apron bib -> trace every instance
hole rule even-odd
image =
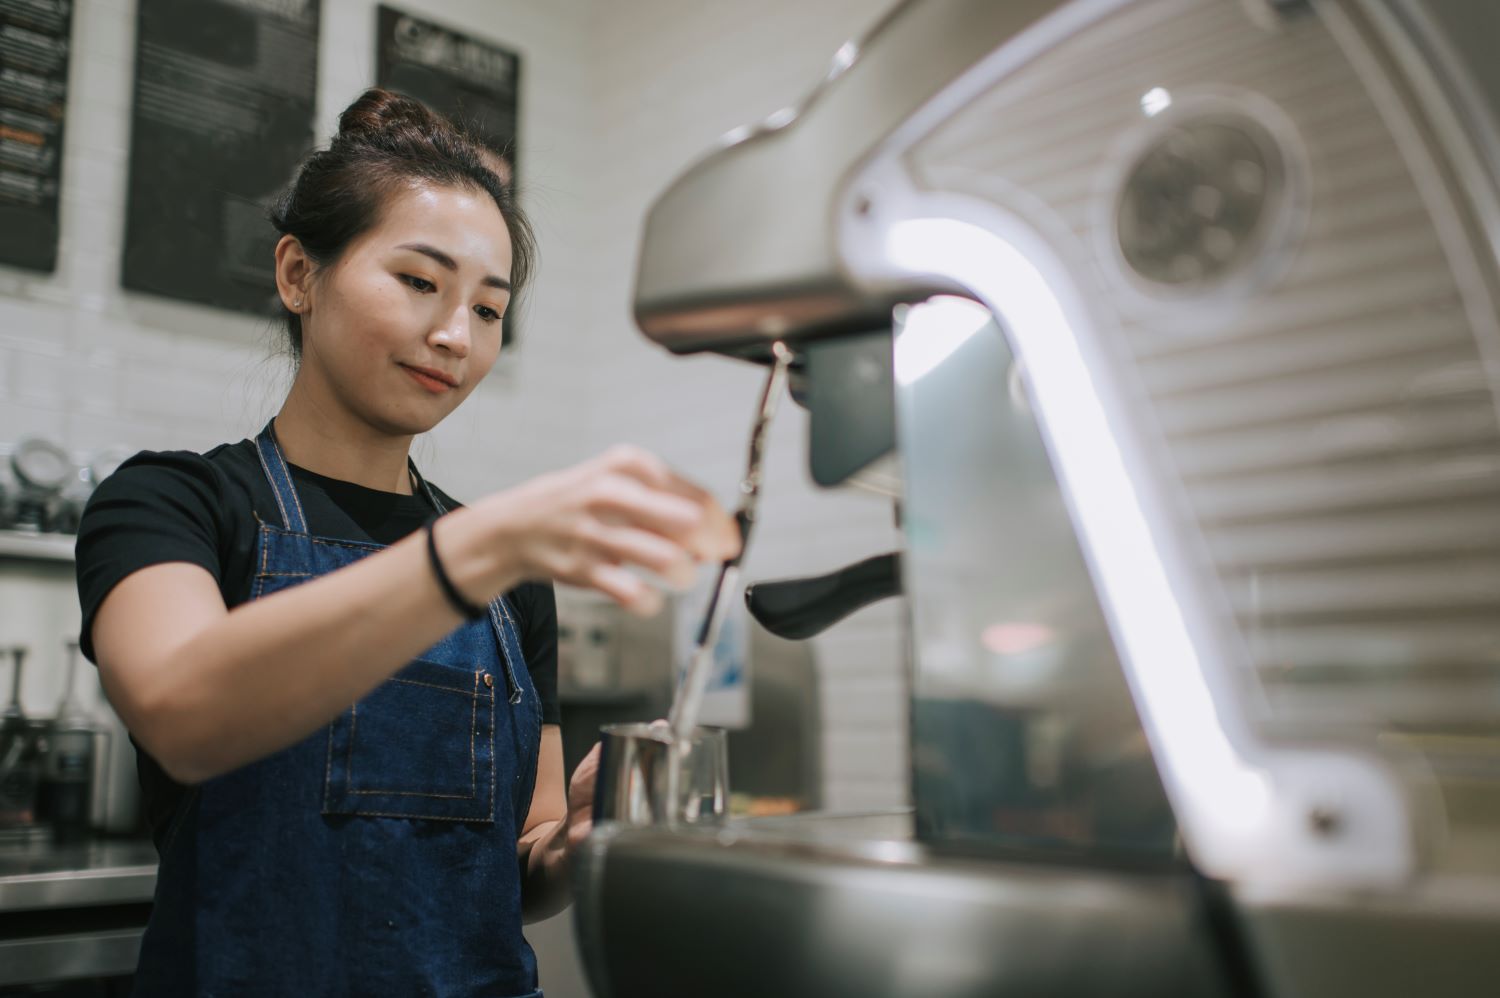
[[[515,846],[533,794],[541,727],[540,703],[522,655],[515,615],[504,597],[491,602],[487,619],[461,625],[304,742],[193,788],[164,839],[155,904],[142,946],[135,993],[152,996],[434,996],[438,998],[539,998],[534,955],[522,935],[520,870]],[[283,523],[260,525],[251,600],[271,595],[351,564],[384,546],[311,536],[288,469],[269,424],[255,441]],[[440,516],[446,510],[412,465],[413,480]]]

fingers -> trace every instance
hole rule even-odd
[[[567,840],[570,849],[576,848],[586,840],[592,829],[592,810],[602,745],[596,742],[590,751],[575,769],[569,782]]]
[[[740,553],[740,528],[709,492],[675,474],[662,460],[636,447],[620,446],[581,466],[534,481],[518,499],[530,518],[527,528],[517,532],[526,550],[523,558],[532,574],[598,590],[637,615],[649,616],[659,611],[664,600],[655,587],[632,569],[650,572],[658,582],[681,589],[693,583],[698,562],[720,562]]]
[[[701,505],[681,496],[655,489],[623,474],[609,474],[595,482],[589,504],[593,512],[614,522],[628,522],[681,542],[701,529],[705,511]]]
[[[646,518],[643,524],[678,541],[694,556],[704,561],[722,561],[740,554],[741,533],[733,519],[711,493],[672,471],[663,461],[646,451],[626,444],[609,449],[600,459],[604,466],[617,474],[639,482],[642,488],[634,489],[621,483],[603,499],[617,504],[620,511]]]
[[[660,593],[639,577],[620,566],[597,562],[588,570],[582,584],[596,589],[613,599],[634,615],[645,617],[652,616],[661,611],[664,601]]]
[[[656,533],[629,527],[596,526],[590,530],[592,543],[605,561],[635,565],[652,572],[674,588],[684,589],[691,585],[696,575],[696,566],[693,558],[685,548]]]
[[[690,499],[696,499],[702,491],[698,486],[676,474],[667,463],[648,451],[630,444],[617,444],[604,452],[599,459],[606,468],[632,476],[654,489],[673,492]]]
[[[570,803],[577,805],[585,804],[591,801],[603,745],[597,741],[574,770],[569,782]]]
[[[592,776],[597,771],[602,753],[602,742],[596,741],[584,758],[575,769],[574,778],[578,779],[582,775]]]
[[[703,518],[700,527],[684,542],[688,549],[703,560],[719,562],[733,558],[741,554],[742,534],[736,521],[710,494],[706,500]]]
[[[586,842],[592,830],[592,821],[590,817],[584,817],[576,821],[569,823],[567,830],[567,844],[570,851],[578,849]]]

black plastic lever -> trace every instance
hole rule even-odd
[[[902,591],[899,553],[888,553],[866,559],[826,575],[808,578],[755,583],[746,588],[746,602],[752,616],[771,633],[786,639],[799,640],[814,636],[858,609]]]

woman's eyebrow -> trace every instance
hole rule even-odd
[[[430,245],[421,243],[408,243],[397,247],[401,249],[410,250],[427,256],[449,271],[457,272],[458,268],[456,261],[448,254]],[[486,285],[509,292],[512,288],[511,283],[506,279],[493,275],[488,275],[480,282]]]

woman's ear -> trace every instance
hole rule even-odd
[[[309,298],[310,280],[314,264],[297,238],[290,235],[282,235],[275,249],[275,274],[279,297],[285,307],[298,315],[305,311]]]

